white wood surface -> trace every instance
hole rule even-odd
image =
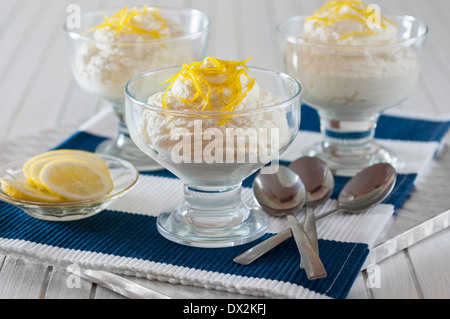
[[[66,9],[68,4],[77,3],[85,11],[113,5],[121,6],[127,2],[120,0],[0,0],[0,157],[2,161],[30,155],[44,150],[60,141],[78,126],[103,108],[109,106],[80,89],[74,81],[71,73],[62,26],[67,16]],[[324,1],[311,0],[160,0],[150,1],[152,5],[165,5],[191,7],[204,11],[211,18],[212,24],[208,55],[230,59],[244,59],[253,55],[252,65],[281,70],[275,27],[278,22],[292,15],[310,14],[321,5]],[[450,298],[450,230],[448,228],[382,261],[374,268],[360,273],[348,297],[355,298]],[[408,14],[418,17],[428,24],[430,31],[423,57],[423,69],[418,88],[413,95],[398,108],[407,112],[441,115],[450,118],[450,43],[448,34],[450,29],[450,0],[376,0],[384,14]],[[67,284],[69,274],[51,265],[42,264],[0,253],[0,298],[83,298],[124,298],[115,293],[84,280],[78,289],[70,289]],[[232,298],[245,297],[193,287],[177,287],[175,298]],[[139,280],[140,283],[162,292],[175,292],[171,284]],[[39,132],[56,133],[44,143],[31,137]],[[13,142],[24,146],[19,149],[9,152],[8,146]],[[377,271],[379,282],[373,287],[371,271]],[[449,186],[441,191],[450,194]]]

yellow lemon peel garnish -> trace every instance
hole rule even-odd
[[[251,58],[241,61],[236,61],[222,60],[211,57],[207,57],[203,61],[184,64],[182,70],[161,84],[170,83],[163,94],[162,101],[163,108],[169,108],[166,102],[166,98],[169,91],[177,80],[185,81],[190,80],[195,89],[195,93],[189,100],[179,96],[180,101],[187,103],[192,103],[199,100],[202,113],[206,109],[213,111],[218,107],[211,104],[211,98],[212,94],[219,95],[222,104],[219,107],[219,112],[233,112],[237,106],[247,95],[257,81],[249,76],[246,64]],[[218,76],[224,76],[225,80],[218,83],[210,80],[211,77],[217,79]],[[224,115],[224,119],[218,123],[220,125],[224,124],[230,117]],[[243,84],[241,80],[242,75],[247,78],[247,83]]]
[[[86,34],[104,28],[109,28],[116,31],[115,36],[119,35],[121,33],[129,33],[150,36],[155,39],[159,39],[165,36],[162,31],[167,28],[167,23],[161,14],[159,8],[150,7],[146,4],[141,10],[137,9],[136,7],[130,8],[128,6],[124,6],[121,10],[109,17],[103,12],[103,16],[106,21],[84,32]],[[148,15],[161,26],[157,29],[148,29],[135,18],[141,15]]]
[[[316,20],[315,25],[326,27],[341,20],[350,19],[360,22],[367,30],[349,33],[341,37],[340,41],[356,35],[372,34],[377,33],[370,27],[369,22],[373,13],[373,11],[369,8],[367,4],[360,0],[336,0],[334,1],[330,1],[326,3],[311,16],[306,19],[306,21]],[[382,29],[386,29],[388,23],[395,25],[394,23],[384,16],[380,15],[379,25]],[[341,13],[340,10],[344,7],[348,7],[352,9],[354,13]]]

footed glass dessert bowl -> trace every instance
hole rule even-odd
[[[250,175],[260,169],[270,171],[278,168],[278,157],[291,143],[297,134],[300,122],[300,85],[295,79],[278,72],[245,66],[245,62],[229,61],[206,58],[203,62],[151,71],[133,79],[126,85],[126,120],[132,139],[143,152],[181,179],[185,185],[183,202],[171,210],[162,212],[157,219],[157,227],[160,233],[169,240],[186,245],[201,247],[224,247],[242,244],[258,238],[266,232],[268,221],[266,213],[249,207],[243,203],[241,196],[242,181]]]
[[[420,57],[428,30],[426,25],[413,17],[405,16],[380,17],[377,26],[369,25],[371,10],[367,11],[363,1],[332,1],[309,17],[296,16],[283,21],[277,26],[286,73],[300,81],[303,89],[303,101],[318,111],[321,123],[322,141],[306,150],[304,155],[320,157],[336,173],[343,175],[352,175],[366,167],[379,162],[387,162],[397,167],[402,165],[394,152],[380,145],[373,140],[378,119],[382,111],[399,104],[410,96],[416,86],[420,71]],[[347,8],[344,3],[352,2]]]
[[[122,158],[130,162],[140,170],[152,170],[161,169],[161,166],[152,160],[138,149],[131,139],[124,118],[124,104],[125,100],[124,91],[125,84],[133,77],[144,72],[159,68],[176,65],[186,62],[204,58],[206,50],[210,27],[209,18],[203,13],[193,9],[162,7],[157,8],[146,6],[139,8],[126,6],[121,9],[110,9],[82,14],[79,26],[70,26],[66,23],[64,27],[68,40],[70,52],[70,60],[74,77],[82,89],[111,103],[118,118],[119,133],[116,139],[103,142],[96,150],[97,153],[107,154]]]

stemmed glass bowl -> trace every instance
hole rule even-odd
[[[114,40],[114,37],[103,37],[99,39],[93,36],[94,32],[85,32],[105,21],[104,15],[109,17],[118,12],[118,8],[85,13],[81,15],[80,25],[70,27],[67,23],[63,26],[68,40],[71,65],[74,77],[81,88],[88,92],[105,100],[111,104],[118,118],[118,135],[115,139],[105,141],[97,147],[96,152],[111,155],[122,158],[130,162],[140,170],[150,170],[161,169],[161,167],[138,149],[130,138],[124,117],[124,104],[125,100],[124,91],[125,84],[133,77],[144,72],[164,67],[176,65],[204,58],[206,51],[210,28],[210,19],[203,13],[193,9],[183,8],[157,7],[163,18],[178,25],[183,30],[182,34],[177,33],[173,36],[159,39],[142,40],[131,42]]]
[[[166,109],[158,105],[148,103],[150,96],[166,90],[167,84],[160,85],[182,69],[181,65],[153,71],[140,75],[129,82],[125,88],[126,98],[126,119],[131,137],[138,147],[151,158],[181,179],[184,184],[184,201],[173,209],[161,213],[157,220],[158,231],[169,240],[186,245],[200,247],[224,247],[242,244],[256,239],[265,233],[268,225],[267,214],[256,208],[246,206],[241,197],[242,181],[261,168],[268,173],[278,168],[278,157],[291,143],[297,134],[300,122],[300,96],[301,88],[298,81],[282,73],[253,67],[249,67],[249,76],[258,80],[261,92],[267,91],[277,98],[276,103],[262,107],[231,112],[195,111]]]
[[[302,85],[304,102],[317,110],[320,118],[322,141],[306,149],[305,155],[316,156],[324,160],[334,172],[343,175],[353,175],[365,167],[380,162],[387,162],[395,166],[403,164],[398,159],[394,152],[380,145],[373,140],[377,121],[382,111],[399,104],[410,96],[416,86],[420,71],[420,57],[428,29],[424,23],[410,16],[387,16],[398,26],[397,43],[359,46],[351,46],[309,42],[303,38],[303,33],[306,17],[293,16],[277,25],[277,32],[279,36],[285,72],[300,81]]]

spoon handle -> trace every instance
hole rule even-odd
[[[307,205],[306,210],[304,224],[304,228],[303,228],[310,241],[312,245],[312,247],[315,253],[319,256],[319,250],[317,232],[316,222],[314,214],[314,210],[311,206]],[[300,267],[304,269],[304,264],[302,260]]]
[[[242,254],[234,258],[233,261],[242,265],[247,265],[249,264],[280,244],[292,236],[291,228],[288,228],[267,239],[255,246],[246,251]]]
[[[288,228],[267,239],[251,248],[233,259],[234,262],[244,265],[248,265],[266,253],[286,240],[292,236],[291,228]],[[341,211],[342,209],[338,208],[327,212],[321,215],[316,218],[316,223],[336,213]]]
[[[295,216],[289,214],[287,217],[289,221],[293,235],[301,256],[305,269],[308,279],[311,280],[322,278],[325,278],[327,275],[326,271],[319,257],[315,252],[313,246],[305,232]]]

